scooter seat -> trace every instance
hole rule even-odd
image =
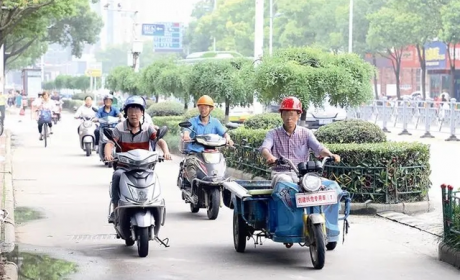
[[[248,194],[253,195],[271,195],[273,193],[273,189],[255,189],[253,190],[248,190]]]

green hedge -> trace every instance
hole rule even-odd
[[[84,100],[86,96],[91,96],[94,100],[94,94],[92,93],[76,93],[72,95],[72,100]]]
[[[184,114],[184,105],[178,102],[158,102],[160,103],[155,103],[148,107],[147,112],[150,116],[154,117],[155,116],[180,116]]]
[[[152,117],[154,124],[160,126],[164,126],[164,125],[168,127],[168,134],[173,135],[179,135],[180,128],[178,124],[183,121],[183,116],[166,116],[158,117],[154,116],[156,117]]]
[[[63,109],[73,110],[75,106],[77,108],[84,104],[84,101],[82,100],[64,100],[63,103]]]
[[[244,122],[244,126],[249,129],[268,129],[280,126],[283,124],[279,113],[263,113],[265,114],[260,114],[253,116],[249,118]]]
[[[219,108],[214,108],[213,112],[212,110],[211,116],[216,118],[220,120],[221,123],[225,125],[224,123],[225,119],[225,114],[223,110]],[[198,108],[194,108],[190,109],[185,112],[183,120],[189,120],[190,118],[195,117],[199,115],[199,111]]]
[[[383,143],[353,144],[325,144],[332,152],[340,155],[342,159],[341,164],[333,164],[326,166],[323,176],[336,181],[344,188],[353,194],[353,202],[363,202],[370,199],[378,203],[390,203],[418,201],[424,200],[431,185],[429,177],[431,172],[429,160],[430,158],[429,145],[418,143],[387,142]],[[270,173],[269,168],[265,163],[258,151],[268,130],[251,130],[243,128],[239,128],[230,132],[236,144],[237,150],[228,149],[224,151],[229,166],[237,169],[246,171],[254,175],[269,178]]]
[[[320,127],[315,133],[315,135],[320,142],[327,143],[377,143],[386,142],[387,139],[385,134],[380,127],[375,124],[362,120],[352,119],[354,120],[345,120],[331,123]]]

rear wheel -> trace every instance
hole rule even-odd
[[[314,242],[309,246],[312,263],[315,269],[321,269],[324,267],[325,261],[325,249],[324,235],[322,229],[322,225],[320,224],[314,224],[316,225],[312,225],[311,232],[313,235]]]
[[[193,213],[198,213],[200,209],[199,207],[194,205],[193,202],[190,202],[190,211]]]
[[[243,219],[241,215],[239,215],[234,209],[233,218],[233,229],[234,247],[237,252],[242,253],[245,251],[246,243],[246,239],[248,231],[248,227],[246,223]]]
[[[130,238],[131,239],[126,239],[125,241],[125,245],[128,246],[133,246],[135,242],[134,240]]]
[[[137,228],[137,239],[138,253],[139,257],[145,257],[148,255],[149,249],[149,235],[148,228]]]
[[[215,188],[215,189],[210,190],[209,195],[209,200],[207,212],[207,215],[210,220],[214,220],[218,217],[220,205],[220,197],[221,197],[219,188]]]
[[[335,249],[337,245],[337,242],[329,242],[328,244],[327,242],[326,248],[331,251]]]
[[[48,130],[48,124],[46,123],[44,123],[43,126],[44,143],[45,147],[47,147]]]

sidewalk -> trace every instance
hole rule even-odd
[[[12,169],[11,138],[10,131],[5,129],[4,134],[0,138],[0,193],[2,194],[0,202],[0,217],[1,231],[0,248],[2,255],[0,263],[0,276],[4,279],[18,279],[17,270],[17,266],[13,263],[7,262],[3,256],[4,253],[9,253],[13,251],[15,247],[15,232],[14,209],[14,193],[12,179]]]

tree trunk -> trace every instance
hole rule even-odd
[[[373,81],[374,79],[374,90],[376,99],[379,99],[378,87],[377,72],[378,71],[377,62],[375,52],[372,56],[373,60],[373,65],[376,67],[377,71],[374,72],[374,76]]]
[[[188,110],[188,103],[190,102],[186,101],[184,103],[184,110]]]
[[[423,46],[421,47],[418,43],[417,46],[416,46],[419,59],[420,67],[422,72],[421,75],[421,80],[422,84],[421,88],[422,94],[423,99],[426,100],[426,68],[425,51],[425,47]]]
[[[155,103],[159,103],[159,94],[156,94],[155,97],[156,101],[155,99]]]
[[[229,121],[230,105],[230,99],[227,97],[225,101],[225,123],[228,123]]]
[[[450,94],[450,98],[456,98],[455,85],[455,74],[456,66],[455,68],[456,52],[456,46],[457,45],[453,44],[452,56],[451,53],[451,45],[449,42],[447,45],[447,51],[449,59],[450,67],[450,72],[451,70],[450,77],[450,88],[451,86]]]
[[[388,55],[392,58],[391,60],[395,76],[396,84],[396,92],[398,100],[401,98],[400,87],[400,79],[401,57],[403,49],[404,48],[400,48],[400,49],[393,52],[389,49],[387,51]]]
[[[306,122],[307,110],[306,108],[303,108],[303,111],[301,115],[300,122],[300,126],[306,126]]]

